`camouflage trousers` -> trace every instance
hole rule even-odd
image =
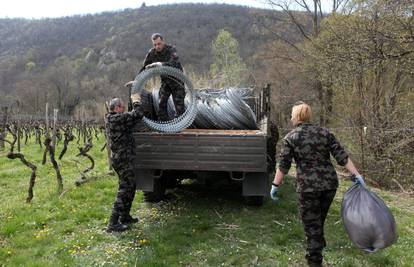
[[[158,119],[162,121],[167,121],[168,117],[167,106],[170,95],[172,95],[173,100],[176,112],[176,116],[183,114],[185,110],[184,102],[185,94],[185,90],[184,86],[180,83],[174,82],[163,82],[159,91],[159,106]]]
[[[115,217],[125,217],[129,215],[133,200],[135,196],[136,186],[134,177],[134,173],[130,163],[128,159],[123,160],[114,161],[112,165],[119,177],[119,185],[117,194],[115,200],[113,204],[112,215]]]
[[[324,224],[327,214],[336,192],[336,190],[327,190],[325,191],[305,192],[301,192],[299,197],[300,207],[300,213],[307,240],[307,251],[306,258],[310,266],[320,266],[323,260],[322,253],[323,248],[326,247],[326,242],[324,236]]]

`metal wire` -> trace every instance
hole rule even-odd
[[[170,119],[169,121],[156,121],[144,116],[144,122],[151,128],[158,131],[174,133],[182,130],[191,126],[196,128],[215,129],[257,129],[256,116],[252,110],[252,106],[254,102],[254,91],[250,88],[230,88],[217,90],[215,89],[206,89],[194,91],[191,81],[179,70],[171,67],[163,66],[145,70],[136,76],[132,88],[132,93],[143,93],[147,81],[152,78],[158,76],[168,76],[169,79],[184,83],[186,91],[185,103],[186,109],[184,113],[175,119],[175,108],[171,95],[168,100],[167,105],[167,113]],[[152,89],[152,101],[154,109],[158,114],[159,93],[159,89]]]
[[[162,122],[155,121],[144,116],[143,121],[151,128],[158,131],[172,133],[179,132],[188,127],[192,124],[197,114],[197,108],[196,99],[195,95],[193,91],[193,86],[190,80],[185,76],[183,72],[175,68],[167,66],[161,66],[144,70],[144,71],[137,75],[133,83],[132,88],[132,93],[140,93],[144,90],[146,82],[150,79],[154,77],[161,76],[168,76],[168,78],[184,83],[186,92],[187,105],[185,112],[178,117],[168,121]],[[153,101],[153,103],[158,103],[158,101]],[[154,91],[153,94],[154,97]]]
[[[252,109],[255,103],[255,96],[253,88],[228,88],[226,89],[208,89],[196,90],[197,108],[198,112],[192,127],[204,129],[257,129],[256,117]],[[152,93],[154,108],[157,112],[159,99],[158,89],[153,89]],[[174,105],[171,96],[168,102],[168,113],[171,119],[175,113]],[[188,106],[190,102],[186,96],[185,105]]]

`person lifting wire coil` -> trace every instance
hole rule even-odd
[[[167,66],[156,66],[144,70],[137,75],[134,80],[130,89],[131,94],[139,93],[141,94],[144,89],[147,82],[154,77],[163,76],[168,76],[169,79],[174,80],[178,83],[182,83],[186,91],[186,96],[189,100],[186,109],[182,114],[171,120],[165,121],[154,121],[144,116],[143,120],[149,127],[157,131],[172,133],[179,132],[189,127],[193,122],[197,114],[196,98],[193,86],[190,80],[178,69]]]

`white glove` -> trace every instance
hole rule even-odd
[[[162,66],[162,63],[160,62],[155,62],[150,64],[145,67],[146,69],[149,68],[158,67]]]
[[[126,83],[125,82],[124,87],[132,86],[134,82],[135,81],[130,81]]]
[[[365,187],[366,186],[365,181],[362,175],[359,175],[355,176],[354,184],[359,184]]]
[[[270,196],[273,201],[277,201],[278,199],[277,194],[278,190],[278,186],[276,186],[272,184],[271,190],[270,192]]]
[[[141,101],[141,95],[138,93],[134,93],[136,94],[132,94],[131,97],[132,103],[139,102]]]

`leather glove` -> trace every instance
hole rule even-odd
[[[146,69],[156,67],[162,66],[162,63],[160,62],[155,62],[150,64],[145,67]]]
[[[359,184],[365,187],[366,185],[364,179],[362,175],[358,175],[354,177],[354,184]]]
[[[271,190],[270,193],[270,198],[274,201],[278,200],[277,194],[278,190],[278,186],[276,186],[272,184]]]
[[[136,94],[132,94],[131,97],[132,103],[139,102],[141,101],[141,95],[138,93],[134,93]]]

